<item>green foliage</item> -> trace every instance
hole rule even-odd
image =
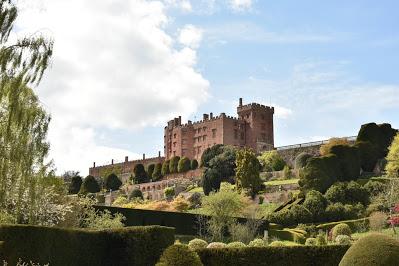
[[[336,155],[338,159],[341,170],[340,171],[341,175],[337,177],[339,181],[346,181],[355,180],[359,178],[360,174],[360,162],[358,148],[353,146],[343,145],[335,145],[330,148],[330,153]]]
[[[126,218],[122,215],[119,213],[117,213],[113,215],[107,210],[103,210],[105,211],[91,211],[86,213],[85,212],[86,216],[84,219],[84,227],[92,229],[115,229],[124,227],[124,223],[123,222]]]
[[[191,170],[193,170],[197,169],[199,165],[197,160],[196,159],[192,159],[194,160],[191,160],[190,166]]]
[[[313,157],[314,156],[308,153],[303,152],[296,156],[295,161],[295,169],[300,169],[306,166],[307,163],[309,159]]]
[[[206,149],[205,150],[201,157],[201,166],[204,167],[209,167],[209,163],[211,159],[224,152],[224,147],[222,144],[218,144]]]
[[[345,220],[356,219],[363,216],[365,212],[365,210],[364,206],[360,203],[353,205],[347,204],[345,205],[341,203],[334,203],[327,206],[325,214],[326,216],[326,220],[329,221],[341,221]]]
[[[133,180],[134,184],[138,184],[145,183],[149,181],[148,176],[145,170],[144,165],[139,163],[134,166],[133,173],[134,173]]]
[[[343,220],[336,222],[331,222],[317,225],[316,228],[316,230],[324,230],[322,231],[332,230],[333,227],[339,224],[343,223],[348,224],[352,231],[357,231],[360,229],[358,228],[363,228],[368,227],[368,218],[359,218],[361,219],[347,220]]]
[[[236,180],[238,187],[243,188],[249,190],[252,196],[256,195],[261,189],[262,181],[259,176],[260,168],[260,164],[253,151],[249,149],[241,149],[236,152]]]
[[[190,240],[188,244],[188,247],[193,250],[202,249],[200,248],[205,248],[209,245],[208,244],[205,240],[196,238],[191,240]]]
[[[305,242],[305,245],[308,246],[316,246],[317,244],[316,238],[307,238]]]
[[[315,190],[323,193],[342,175],[337,156],[332,154],[330,154],[325,156],[312,158],[309,159],[307,164],[304,168],[300,170],[300,177],[299,184],[302,191]]]
[[[339,235],[346,235],[350,237],[352,233],[351,229],[348,224],[343,223],[341,223],[333,227],[332,232],[332,239],[335,240],[335,238]]]
[[[71,194],[77,194],[80,190],[82,183],[83,183],[82,178],[81,176],[77,175],[76,175],[71,178],[71,183],[69,184],[68,193]]]
[[[135,188],[135,189],[132,190],[129,196],[130,199],[135,199],[137,198],[143,200],[143,195],[140,189]]]
[[[312,222],[322,221],[324,219],[325,209],[327,206],[327,201],[321,193],[317,191],[313,190],[310,190],[306,195],[304,203],[303,202],[303,207],[305,208],[311,213],[312,217]]]
[[[339,145],[337,146],[349,146],[349,141],[345,138],[331,138],[327,143],[322,145],[320,148],[320,154],[323,156],[328,154],[332,152],[332,147]]]
[[[159,180],[162,176],[162,165],[161,163],[157,163],[155,166],[152,176],[153,181],[155,181]]]
[[[180,158],[179,156],[175,156],[171,158],[169,164],[169,173],[173,174],[174,173],[178,173],[178,166]]]
[[[361,167],[364,171],[368,172],[372,172],[379,158],[377,148],[377,146],[372,143],[368,141],[358,141],[353,145],[358,149],[359,153],[359,156]]]
[[[231,242],[227,244],[227,247],[230,248],[242,248],[247,246],[243,243],[238,241],[234,241],[236,242]]]
[[[280,224],[285,226],[289,226],[296,225],[302,223],[308,223],[312,222],[313,216],[311,212],[306,208],[302,205],[294,205],[289,209],[284,209],[280,211],[272,213],[271,213],[267,216],[267,220],[271,221],[269,222]]]
[[[283,170],[283,169],[286,164],[284,160],[275,149],[274,151],[269,151],[265,152],[260,156],[258,158],[264,170],[269,172],[272,171],[279,171]]]
[[[0,228],[0,239],[4,240],[4,250],[5,260],[11,265],[15,265],[19,258],[25,261],[34,261],[42,264],[49,263],[55,265],[154,265],[165,248],[173,244],[174,240],[174,229],[158,226],[136,227],[128,227],[119,229],[105,230],[97,230],[75,229],[48,227],[13,225],[2,225]]]
[[[372,197],[376,196],[386,190],[387,186],[387,184],[383,182],[378,181],[370,180],[363,186],[364,190],[365,188],[371,197]]]
[[[169,165],[170,161],[169,160],[165,160],[162,165],[161,174],[163,176],[168,175],[170,173],[169,169]]]
[[[153,175],[155,168],[155,164],[149,164],[147,167],[147,176],[151,179],[153,179]]]
[[[164,189],[164,194],[166,198],[173,198],[171,197],[175,196],[175,191],[174,187],[168,187]]]
[[[105,188],[108,190],[118,190],[122,184],[122,183],[118,177],[113,173],[106,177],[105,182]]]
[[[85,194],[90,193],[96,193],[100,191],[100,187],[97,181],[93,176],[89,175],[83,181],[81,189],[81,193]]]
[[[375,266],[379,265],[384,266],[397,265],[399,258],[399,241],[389,236],[383,234],[373,233],[359,239],[351,246],[342,259],[339,265],[342,266]]]
[[[183,173],[189,171],[191,168],[191,164],[190,159],[186,157],[182,157],[182,159],[181,157],[178,163],[178,171],[179,173]]]
[[[248,247],[263,247],[267,246],[267,243],[262,239],[257,238],[257,239],[252,240],[248,245]]]
[[[334,266],[338,265],[341,259],[350,246],[333,245],[327,246],[281,246],[282,242],[279,246],[272,244],[278,241],[274,241],[269,247],[236,248],[238,249],[202,249],[197,251],[203,264],[209,266],[228,266],[232,265],[249,266],[285,265],[306,266],[313,265]]]
[[[346,235],[338,235],[335,239],[335,243],[339,244],[340,245],[351,245],[351,240],[350,236]]]
[[[334,203],[339,202],[345,204],[353,204],[360,203],[366,206],[370,200],[370,195],[367,189],[361,186],[355,181],[348,182],[338,182],[334,184],[329,188],[325,194],[326,199]]]
[[[157,266],[185,266],[190,265],[195,266],[199,266],[203,265],[199,257],[195,251],[191,250],[188,246],[180,244],[176,244],[167,248],[163,253],[159,261],[156,265]]]
[[[115,175],[120,176],[122,175],[122,165],[120,164],[116,164],[112,165],[108,165],[105,167],[101,167],[99,170],[99,176],[104,177],[110,176],[109,175],[114,173]]]
[[[325,233],[321,232],[317,235],[316,240],[316,245],[319,246],[323,246],[327,245],[327,237]]]
[[[394,178],[398,178],[399,176],[399,132],[394,139],[390,147],[389,146],[389,150],[388,154],[386,158],[388,162],[385,169],[387,173],[388,176]]]
[[[225,243],[221,242],[212,242],[208,244],[207,248],[210,249],[216,249],[225,248],[227,245]]]
[[[277,238],[283,240],[299,243],[304,244],[306,239],[305,236],[306,232],[302,230],[294,229],[282,229],[280,230],[269,230],[269,236],[273,238]]]

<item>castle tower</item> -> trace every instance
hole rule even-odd
[[[266,150],[270,150],[274,148],[274,140],[273,123],[274,107],[265,106],[257,103],[253,103],[245,105],[244,106],[241,97],[239,100],[239,105],[237,108],[237,113],[240,119],[246,121],[246,146],[251,148],[257,152],[261,152]]]

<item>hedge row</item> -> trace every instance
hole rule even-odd
[[[368,227],[369,225],[369,218],[362,218],[360,219],[350,220],[334,222],[320,224],[316,226],[317,229],[327,231],[325,230],[330,230],[336,225],[343,223],[348,224],[352,231],[358,231],[359,227],[363,227],[364,226]]]
[[[173,244],[174,240],[174,229],[170,228],[157,226],[141,227],[128,227],[120,229],[93,231],[95,230],[73,229],[59,228],[23,225],[0,225],[0,240],[4,241],[3,247],[3,254],[0,259],[6,261],[11,265],[15,265],[19,258],[25,261],[33,261],[41,264],[62,265],[154,265],[165,248]]]
[[[301,230],[291,229],[283,229],[281,230],[269,230],[269,237],[275,237],[281,240],[283,240],[292,241],[297,243],[304,244],[306,240],[305,233],[306,235],[306,232]]]
[[[288,266],[292,265],[299,266],[337,266],[350,246],[338,245],[331,245],[329,246],[297,246],[275,247],[262,247],[231,248],[209,249],[200,249],[197,252],[200,257],[203,264],[209,266],[231,266],[229,265],[244,266],[269,266],[273,265],[276,266],[281,265]]]
[[[199,230],[199,215],[190,213],[175,212],[161,211],[149,210],[113,207],[101,206],[93,206],[97,209],[102,211],[105,210],[109,210],[112,214],[117,213],[123,214],[127,219],[123,222],[128,226],[136,226],[157,225],[173,227],[175,228],[176,234],[183,235],[194,235],[198,234]],[[262,219],[262,224],[259,229],[259,232],[263,234],[263,230],[268,230],[268,222],[263,220]],[[244,223],[248,220],[244,218],[237,218],[238,222]],[[202,216],[202,223],[206,222],[207,216]]]

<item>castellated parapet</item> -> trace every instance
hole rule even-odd
[[[274,108],[256,103],[252,103],[245,105],[242,104],[242,99],[241,97],[237,109],[238,117],[227,116],[224,112],[215,117],[213,113],[207,114],[203,114],[203,119],[195,122],[189,121],[183,125],[180,116],[169,121],[164,129],[164,151],[165,159],[169,159],[174,156],[185,156],[191,159],[200,159],[202,154],[205,149],[217,144],[221,144],[230,145],[238,147],[248,147],[258,152],[269,150],[274,148],[273,118],[274,112]]]

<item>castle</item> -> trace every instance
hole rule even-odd
[[[226,116],[224,112],[217,116],[213,116],[213,113],[207,114],[203,114],[203,120],[194,122],[189,121],[185,124],[182,124],[181,116],[169,121],[164,129],[164,158],[159,152],[158,157],[146,159],[144,154],[142,160],[129,161],[126,156],[124,162],[114,165],[113,159],[111,165],[97,166],[94,164],[89,170],[89,174],[95,176],[100,176],[102,169],[118,167],[123,175],[132,173],[134,166],[139,163],[146,165],[153,163],[162,162],[176,156],[184,157],[200,160],[204,150],[214,145],[219,144],[229,145],[242,148],[246,147],[252,149],[258,153],[266,150],[270,150],[274,149],[274,137],[273,122],[274,108],[256,103],[252,103],[244,105],[241,97],[237,109],[237,117]]]

